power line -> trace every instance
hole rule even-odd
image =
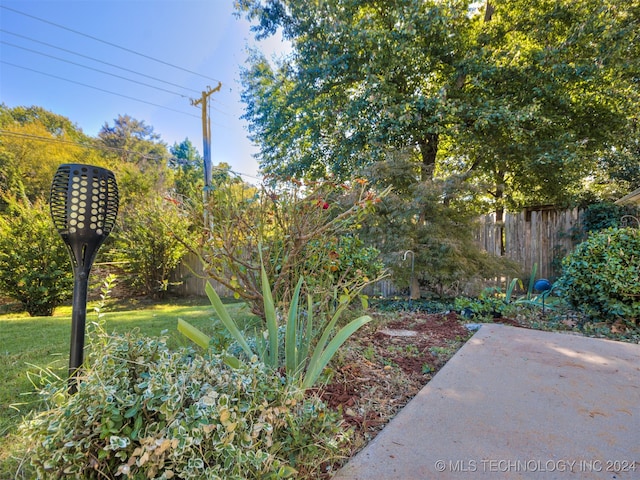
[[[217,82],[221,82],[219,80],[199,73],[167,62],[133,50],[99,38],[70,28],[35,16],[0,4],[0,7],[13,12],[51,25],[94,40],[99,42],[122,50],[139,56],[177,69],[207,79]]]
[[[165,157],[145,154],[141,152],[138,152],[116,147],[110,147],[106,145],[95,144],[93,145],[89,145],[69,140],[66,140],[54,137],[46,137],[30,134],[28,134],[0,129],[0,135],[5,135],[23,138],[27,138],[32,140],[53,143],[59,143],[71,145],[87,149],[101,150],[105,150],[136,155],[148,160],[161,160],[170,156]]]
[[[61,80],[68,82],[77,84],[86,87],[135,101],[171,111],[199,119],[199,116],[151,102],[139,99],[129,96],[90,85],[80,82],[55,75],[27,67],[21,66],[4,60],[0,60],[1,63],[37,73]]]
[[[46,137],[30,134],[28,134],[0,129],[0,135],[5,135],[31,139],[33,140],[54,143],[60,143],[72,145],[87,149],[104,150],[113,151],[135,155],[137,155],[145,159],[156,160],[168,159],[171,160],[176,160],[178,159],[169,155],[165,157],[149,155],[139,152],[127,150],[122,148],[114,147],[98,144],[89,145],[69,140],[66,140],[54,137]],[[230,172],[237,175],[254,179],[259,180],[261,179],[253,175],[235,171],[233,170],[227,170]]]
[[[200,91],[192,88],[183,86],[127,68],[86,55],[26,36],[0,28],[0,32],[14,36],[77,56],[112,67],[125,71],[185,90],[200,93]],[[185,95],[132,79],[84,65],[35,50],[8,42],[0,40],[0,42],[16,48],[18,48],[44,56],[92,70],[119,78],[152,88],[181,96],[183,98],[189,98]],[[231,114],[215,107],[211,107],[216,111],[224,115],[230,116]]]
[[[20,34],[8,31],[4,29],[0,29],[1,32],[28,40],[52,48],[62,51],[109,66],[141,76],[169,85],[197,93],[201,93],[198,90],[180,85],[146,74],[111,63],[86,55],[70,50]]]
[[[1,40],[0,43],[16,48],[20,49],[53,59],[59,61],[97,72],[115,77],[134,83],[152,88],[179,96],[183,98],[188,98],[186,95],[139,81],[126,77],[102,70],[78,63],[42,52],[17,45]]]
[[[147,59],[200,77],[218,81],[213,78],[125,47],[76,30],[16,9],[0,4],[0,7],[12,12],[73,33]],[[196,118],[200,117],[182,111],[112,91],[31,68],[5,61],[0,59],[0,63],[54,78],[124,98]],[[186,98],[185,95],[132,79],[58,57],[39,51],[6,42],[0,41],[10,46],[67,63],[142,85]],[[193,89],[174,84],[137,72],[84,55],[43,42],[24,35],[17,34],[0,29],[0,31],[73,54],[79,56],[140,75],[187,90],[198,91]],[[209,105],[209,107],[225,115],[229,114]],[[216,125],[222,128],[229,128],[222,125]]]

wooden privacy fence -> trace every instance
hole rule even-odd
[[[495,219],[495,214],[489,214],[479,218],[476,240],[481,248],[490,253],[501,256],[501,234],[504,238],[504,256],[518,263],[523,268],[522,276],[528,275],[532,272],[533,266],[537,264],[536,278],[547,278],[553,280],[561,274],[559,260],[573,249],[576,244],[571,235],[572,230],[580,226],[582,210],[577,208],[562,210],[551,208],[542,208],[538,209],[526,209],[518,213],[505,213],[504,230]]]
[[[184,296],[194,295],[195,296],[206,296],[205,286],[208,281],[217,293],[222,297],[229,297],[233,296],[233,292],[218,282],[212,279],[207,277],[200,259],[194,253],[188,253],[182,260],[180,264],[172,274],[170,281],[173,282],[171,288],[171,292]],[[398,294],[398,290],[390,279],[384,279],[366,287],[364,293],[369,295],[387,297]]]
[[[233,292],[218,282],[208,277],[204,270],[203,265],[199,257],[192,253],[188,253],[182,260],[181,264],[178,267],[172,274],[171,279],[172,282],[179,282],[171,286],[171,291],[181,295],[185,295],[206,296],[205,287],[207,282],[210,282],[217,294],[222,297],[229,297],[233,296]]]
[[[547,278],[553,281],[560,275],[559,260],[573,249],[577,243],[571,237],[572,230],[580,225],[582,210],[576,208],[563,210],[551,208],[525,209],[520,213],[505,213],[504,230],[495,220],[495,214],[484,215],[478,221],[475,237],[477,244],[487,252],[501,256],[501,235],[504,236],[505,256],[521,265],[521,275],[525,280],[532,271],[533,267],[537,263],[536,278]],[[172,280],[181,283],[172,287],[172,291],[184,295],[205,295],[204,288],[207,280],[200,261],[195,255],[189,253],[172,276]],[[370,286],[365,290],[366,294],[387,297],[401,293],[389,278]],[[233,296],[232,292],[217,282],[210,280],[213,287],[220,296]]]

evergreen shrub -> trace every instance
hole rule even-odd
[[[609,228],[590,235],[587,240],[578,245],[563,261],[563,273],[557,284],[557,289],[572,306],[596,320],[602,320],[612,323],[619,319],[635,322],[640,318],[640,230],[633,228]]]
[[[38,201],[32,203],[25,198],[21,200],[5,194],[2,198],[7,204],[7,208],[0,216],[0,296],[5,296],[20,302],[24,310],[32,316],[51,316],[56,307],[71,297],[73,286],[73,272],[68,250],[53,226],[48,207],[44,202]]]

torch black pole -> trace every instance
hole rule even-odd
[[[119,202],[117,186],[113,173],[103,168],[88,165],[72,164],[64,164],[59,166],[52,183],[50,199],[51,216],[60,235],[68,248],[74,269],[74,281],[69,370],[69,394],[77,392],[79,370],[83,362],[83,357],[89,272],[99,248],[111,231],[115,223]]]
[[[73,294],[71,333],[69,367],[69,385],[70,393],[74,393],[77,389],[77,375],[83,362],[84,345],[85,339],[86,309],[88,290],[88,274],[76,268]]]

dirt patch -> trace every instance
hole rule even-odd
[[[375,320],[358,331],[341,351],[330,380],[320,393],[324,401],[331,407],[341,411],[345,422],[354,427],[356,434],[354,453],[376,436],[382,428],[437,372],[473,334],[465,326],[466,321],[455,313],[439,314],[429,314],[421,312],[395,313],[392,320],[387,320],[384,315],[375,316]]]

